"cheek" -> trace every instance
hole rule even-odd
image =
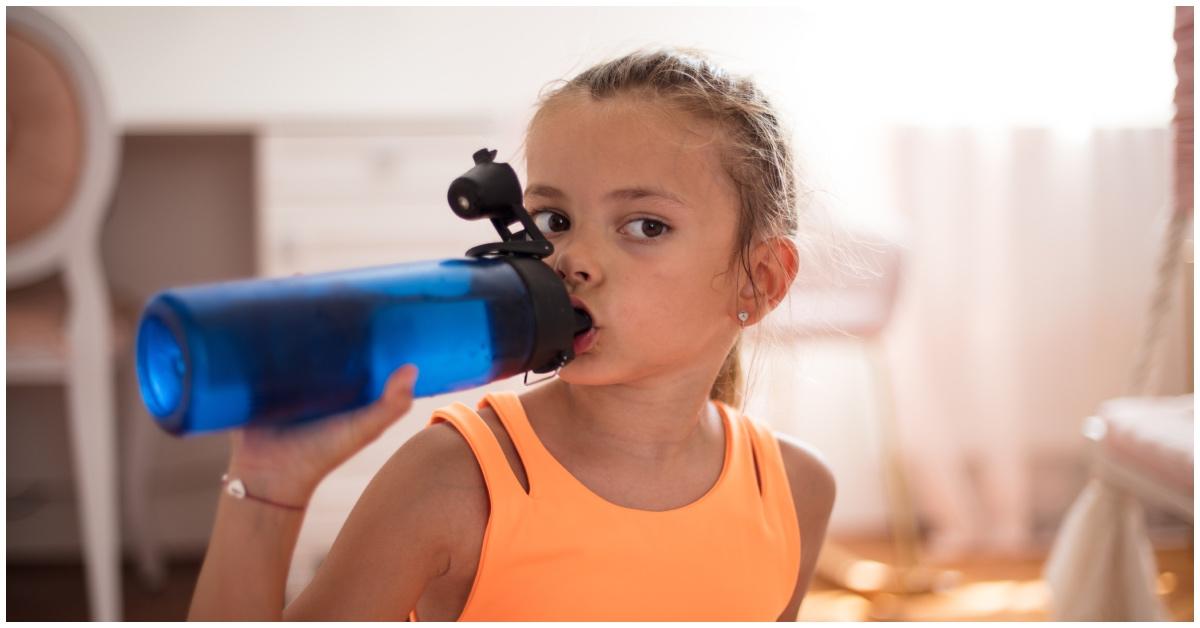
[[[691,336],[698,330],[711,326],[719,316],[725,301],[720,294],[718,282],[707,280],[715,273],[699,269],[692,265],[651,270],[642,270],[625,282],[627,298],[622,299],[623,305],[618,312],[618,320],[634,326],[633,332],[640,336],[642,332],[656,337]]]

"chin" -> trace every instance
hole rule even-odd
[[[614,360],[611,355],[603,356],[609,359],[598,359],[602,356],[586,352],[558,371],[557,379],[569,385],[584,386],[608,386],[632,383],[654,375],[655,370],[643,364],[632,365],[623,360]]]
[[[556,378],[568,384],[586,386],[606,385],[616,383],[619,378],[612,373],[604,373],[602,369],[596,368],[591,359],[592,354],[584,354],[559,370]]]

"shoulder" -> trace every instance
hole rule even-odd
[[[742,419],[759,434],[759,442],[767,433],[776,441],[787,479],[796,502],[804,502],[806,510],[821,510],[821,505],[831,505],[836,493],[836,482],[829,465],[823,455],[811,445],[783,432],[771,429],[767,423],[744,414]]]
[[[392,472],[397,483],[404,485],[407,490],[417,490],[425,495],[429,510],[441,513],[439,524],[444,538],[452,549],[462,548],[464,539],[476,536],[486,523],[490,508],[487,485],[478,460],[463,434],[449,421],[441,421],[428,426],[411,437],[396,453],[386,466],[393,465],[398,469]],[[512,447],[498,418],[488,407],[476,412],[497,437],[505,453]]]
[[[447,545],[447,553],[456,558],[466,548],[479,541],[490,513],[491,504],[487,485],[479,462],[463,434],[449,421],[441,421],[428,426],[411,437],[392,457],[379,473],[387,475],[398,490],[413,491],[422,496],[422,510],[439,514],[431,519],[439,529],[439,541]],[[516,451],[500,419],[491,408],[485,407],[476,411],[495,437],[520,483],[528,490],[528,484]]]
[[[415,434],[395,453],[385,466],[419,466],[425,469],[424,482],[431,488],[439,490],[457,488],[476,490],[486,489],[479,463],[466,439],[453,424],[447,421],[441,421],[428,426]],[[507,451],[512,445],[501,422],[491,409],[486,407],[476,412],[497,438],[503,450]]]
[[[803,501],[805,511],[815,511],[810,514],[828,513],[836,496],[836,481],[828,464],[822,454],[810,445],[788,435],[777,431],[773,433],[779,445],[781,455],[794,497],[798,503]],[[804,514],[798,510],[797,516]]]
[[[369,506],[379,519],[397,522],[413,520],[408,531],[414,534],[426,548],[437,556],[438,576],[445,575],[452,562],[461,562],[463,548],[470,546],[469,539],[480,536],[486,522],[490,507],[486,483],[478,461],[464,436],[449,421],[441,421],[421,429],[396,450],[378,471],[360,500],[360,505]]]
[[[442,494],[444,489],[463,484],[462,480],[469,477],[474,458],[471,449],[463,437],[450,422],[439,422],[428,426],[414,434],[394,453],[379,471],[380,479],[401,484],[408,490],[420,488],[431,495]]]
[[[469,538],[472,526],[481,527],[486,518],[486,490],[468,445],[450,424],[438,423],[419,431],[396,450],[374,475],[347,518],[312,581],[284,613],[290,619],[403,617],[413,608],[429,583],[446,575],[461,557],[464,538]]]
[[[376,493],[391,504],[389,515],[399,516],[404,509],[423,522],[429,542],[434,543],[442,563],[446,563],[456,544],[464,510],[479,509],[478,501],[486,498],[486,490],[480,470],[469,445],[453,425],[447,422],[439,422],[417,432],[395,451],[379,470],[371,483],[379,485]],[[381,508],[388,508],[382,499],[377,500]]]
[[[779,447],[792,495],[802,547],[799,569],[792,598],[778,620],[783,621],[793,621],[797,619],[800,605],[807,592],[813,577],[836,494],[836,482],[827,462],[815,448],[786,434],[773,432]]]

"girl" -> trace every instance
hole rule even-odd
[[[323,476],[374,439],[410,407],[415,367],[398,369],[380,400],[361,411],[280,433],[251,428],[233,433],[228,477],[241,483],[251,500],[223,494],[190,612],[191,619],[654,620],[794,620],[812,575],[834,497],[833,477],[815,452],[738,413],[738,340],[743,329],[761,321],[784,297],[798,270],[796,192],[790,146],[769,103],[749,80],[729,75],[694,53],[667,51],[631,55],[593,67],[543,97],[527,131],[527,207],[556,250],[546,261],[562,276],[576,305],[591,313],[596,332],[576,339],[576,359],[558,372],[558,378],[521,395],[489,394],[475,410],[458,403],[442,409],[386,462],[361,496],[312,582],[287,609],[282,607],[286,574],[306,503]]]

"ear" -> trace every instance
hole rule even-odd
[[[799,267],[799,257],[798,250],[793,240],[787,237],[772,237],[756,245],[751,252],[749,263],[749,276],[742,270],[742,286],[739,292],[738,310],[749,312],[750,316],[746,324],[757,323],[769,313],[783,300],[796,277]],[[749,281],[753,276],[753,284]]]

